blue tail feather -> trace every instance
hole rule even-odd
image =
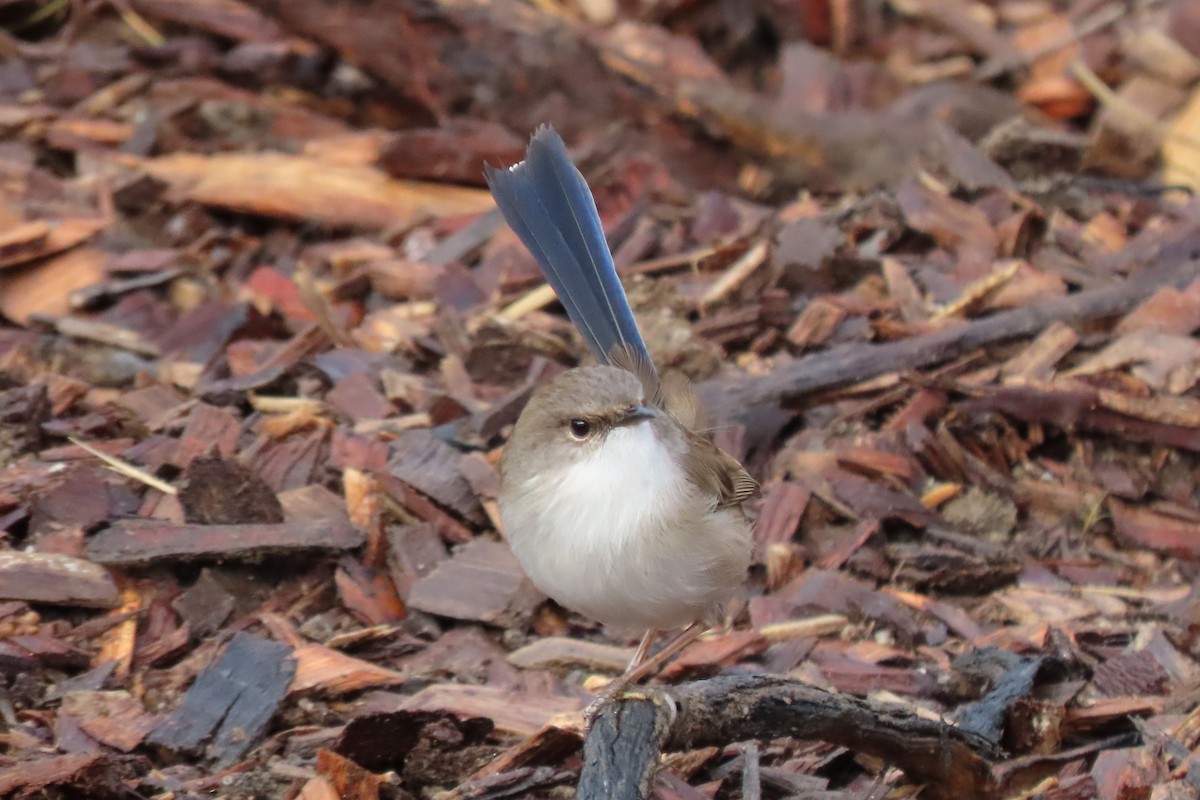
[[[617,349],[649,366],[651,361],[615,269],[593,197],[582,175],[571,161],[561,137],[549,126],[542,126],[531,140],[525,160],[505,170],[485,167],[485,174],[501,213],[536,260],[572,320],[600,362],[610,363]]]

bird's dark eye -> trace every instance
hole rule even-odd
[[[577,418],[570,420],[569,425],[570,432],[573,437],[581,440],[587,438],[591,431],[591,424],[586,420]]]

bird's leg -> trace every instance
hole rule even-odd
[[[656,631],[652,630],[647,632],[639,646],[633,661],[624,673],[607,686],[583,711],[584,723],[589,727],[602,708],[630,686],[660,669],[664,664],[707,631],[710,626],[697,622],[691,624],[671,639],[653,656],[638,663],[639,656],[644,657],[643,650],[648,651]]]
[[[651,628],[646,631],[641,639],[633,657],[626,668],[626,672],[632,671],[643,663],[647,656],[650,649],[658,635],[658,629]]]
[[[696,640],[708,630],[710,626],[696,621],[681,631],[673,638],[667,641],[659,651],[632,670],[628,670],[618,681],[624,679],[626,686],[636,683],[660,669],[672,658]]]

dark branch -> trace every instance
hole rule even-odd
[[[787,737],[825,741],[878,758],[903,770],[912,781],[927,785],[923,795],[936,800],[987,796],[994,788],[990,761],[999,755],[996,746],[982,737],[908,713],[824,690],[792,680],[769,676],[728,676],[664,689],[647,690],[606,707],[593,724],[584,745],[584,763],[577,795],[579,800],[644,800],[650,793],[652,776],[661,752],[751,740],[767,740]]]
[[[760,377],[737,381],[711,382],[700,387],[712,419],[733,420],[766,404],[792,403],[805,396],[857,383],[888,373],[925,367],[949,361],[973,350],[1035,335],[1056,321],[1075,326],[1126,313],[1163,286],[1183,288],[1200,277],[1200,260],[1192,257],[1167,261],[1114,285],[1080,292],[997,314],[923,335],[884,344],[853,344],[807,356]]]

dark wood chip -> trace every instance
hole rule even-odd
[[[337,517],[291,521],[277,524],[216,525],[194,525],[138,520],[122,520],[90,538],[86,548],[87,557],[98,564],[115,565],[144,565],[165,560],[231,558],[250,559],[296,552],[348,550],[361,546],[365,540],[363,533]]]
[[[282,506],[274,491],[253,471],[242,465],[214,455],[193,458],[184,472],[185,482],[178,495],[187,522],[202,525],[266,524],[283,522],[284,515]]]
[[[295,673],[295,661],[288,646],[240,632],[232,640],[218,661],[200,675],[184,695],[179,706],[149,734],[148,742],[174,751],[201,752],[217,764],[227,766],[238,760],[257,743],[275,714]]]
[[[50,403],[46,385],[36,384],[29,386],[7,388],[0,392],[0,464],[6,465],[21,455],[40,449],[42,440],[41,424],[50,417]]]
[[[482,522],[483,511],[470,485],[460,472],[460,453],[429,431],[410,431],[391,444],[393,455],[387,469],[389,474],[407,483],[468,521]]]

